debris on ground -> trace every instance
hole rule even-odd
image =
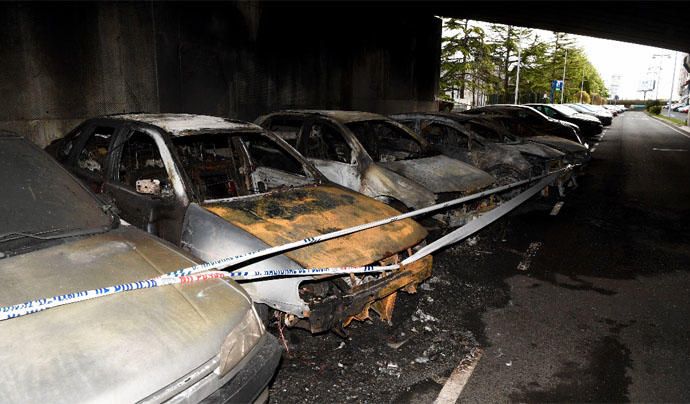
[[[526,252],[522,261],[518,264],[517,269],[521,271],[526,271],[530,268],[532,260],[542,246],[542,242],[531,242]]]

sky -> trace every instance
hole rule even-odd
[[[673,72],[675,51],[630,43],[577,35],[570,35],[575,38],[578,45],[582,47],[590,61],[598,71],[611,92],[612,88],[611,84],[616,80],[613,76],[618,76],[618,90],[617,95],[622,99],[642,99],[643,93],[638,91],[643,80],[658,80],[658,85],[656,89],[647,93],[647,98],[657,98],[657,90],[659,99],[666,99],[670,96]],[[682,60],[685,54],[678,52],[675,68],[674,92],[673,96],[674,100],[680,98],[677,92]],[[549,31],[534,29],[535,33],[547,41],[554,35]],[[471,22],[480,26],[488,31],[491,24],[478,21]],[[662,56],[653,59],[653,55],[667,55],[670,57]],[[661,66],[660,74],[656,74]]]

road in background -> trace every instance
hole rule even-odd
[[[546,401],[608,402],[613,401],[687,401],[690,396],[690,188],[690,138],[639,112],[627,112],[615,120],[598,145],[586,177],[582,179],[580,190],[570,193],[558,216],[529,213],[511,217],[504,250],[525,251],[531,243],[538,242],[542,245],[524,274],[505,278],[511,299],[504,307],[486,312],[482,317],[487,347],[483,357],[460,398],[460,402]]]

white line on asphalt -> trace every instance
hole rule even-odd
[[[455,368],[441,390],[438,396],[434,401],[434,404],[454,404],[462,392],[474,370],[482,355],[482,350],[477,348],[469,364],[463,361]]]
[[[655,148],[651,149],[654,151],[671,152],[686,152],[689,150],[685,149],[677,149],[659,148]]]
[[[661,121],[660,119],[654,118],[650,118],[651,120],[663,125],[687,138],[690,138],[690,135],[681,130],[678,129],[666,123]]]
[[[593,153],[596,149],[596,147],[592,147],[592,150],[591,148],[590,153]]]
[[[550,213],[551,216],[557,216],[565,202],[561,201],[558,201],[553,207]]]

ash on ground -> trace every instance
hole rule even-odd
[[[505,232],[502,225],[488,230],[487,235],[478,236],[434,255],[434,275],[419,287],[415,295],[399,292],[392,325],[382,322],[372,313],[373,319],[362,322],[354,321],[347,329],[351,338],[347,341],[332,333],[313,336],[306,331],[295,329],[282,329],[290,353],[284,352],[282,363],[270,390],[271,402],[361,402],[365,403],[404,402],[411,393],[428,383],[440,388],[455,367],[477,347],[485,344],[481,314],[489,307],[499,307],[509,303],[508,293],[502,276],[494,268],[515,268],[516,263],[495,262],[498,255],[491,252],[500,247]],[[276,336],[281,335],[274,323],[269,329]]]

